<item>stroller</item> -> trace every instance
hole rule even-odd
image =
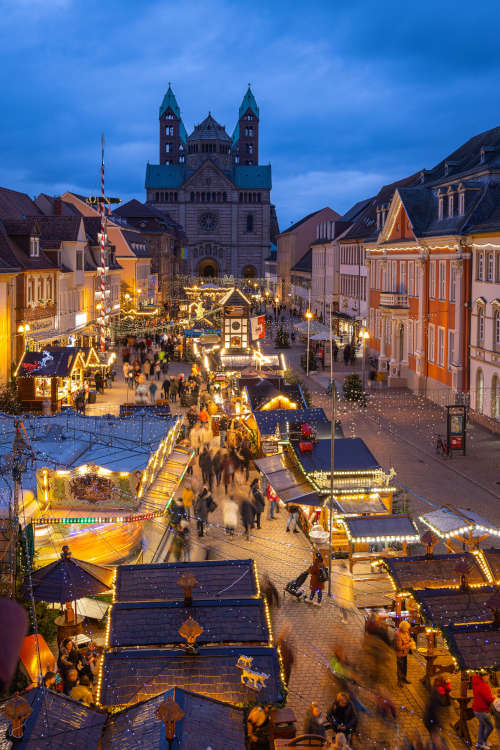
[[[295,579],[285,585],[284,592],[284,599],[287,592],[288,593],[295,597],[298,601],[305,600],[307,596],[306,591],[302,587],[307,578],[309,574],[309,571],[304,571]]]

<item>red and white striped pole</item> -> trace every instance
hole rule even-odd
[[[100,257],[101,292],[100,299],[101,308],[99,320],[100,324],[100,351],[105,353],[105,322],[106,300],[106,254],[105,250],[106,242],[106,215],[105,192],[104,171],[105,173],[104,160],[104,133],[101,137],[102,151],[101,174],[101,195],[102,201],[100,205],[101,211]]]

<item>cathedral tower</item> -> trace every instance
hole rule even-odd
[[[187,137],[187,133],[182,120],[179,105],[169,83],[169,87],[163,99],[159,112],[160,131],[159,146],[159,160],[160,164],[184,164],[185,160],[185,153]]]
[[[246,165],[256,165],[259,163],[258,156],[258,151],[259,109],[249,84],[248,89],[243,99],[239,109],[239,119],[233,134],[233,160],[235,164]]]

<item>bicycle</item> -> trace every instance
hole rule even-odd
[[[447,442],[442,439],[441,435],[438,434],[436,438],[436,443],[435,447],[436,449],[436,453],[441,456],[451,458],[452,454],[449,446]]]

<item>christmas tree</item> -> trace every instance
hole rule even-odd
[[[275,343],[276,348],[280,349],[284,349],[289,348],[289,337],[288,333],[284,329],[282,325],[278,329],[276,338]]]
[[[363,399],[364,395],[361,378],[356,374],[351,374],[345,377],[343,387],[343,394],[345,399],[349,401],[359,401]]]
[[[316,360],[314,352],[310,346],[309,351],[309,372],[317,370]],[[307,371],[307,351],[301,358],[301,364],[303,369]]]

